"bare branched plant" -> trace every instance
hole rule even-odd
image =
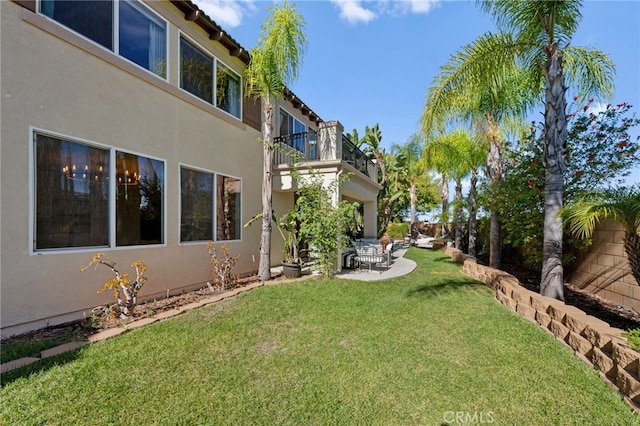
[[[211,290],[224,290],[233,286],[237,282],[238,276],[232,274],[232,270],[239,258],[239,254],[234,257],[230,256],[228,248],[223,244],[220,248],[221,253],[219,255],[212,242],[208,242],[207,246],[212,266],[211,272],[213,277],[213,285],[208,283]]]
[[[133,314],[133,309],[137,304],[137,295],[147,279],[144,275],[147,269],[143,260],[134,261],[130,265],[136,269],[136,279],[132,280],[127,273],[121,274],[115,267],[115,263],[103,253],[96,253],[88,264],[81,267],[81,272],[92,266],[96,269],[99,265],[103,265],[111,270],[115,276],[114,278],[105,282],[100,290],[96,291],[101,294],[108,290],[113,290],[113,296],[116,300],[115,306],[111,308],[101,310],[106,313],[113,313],[123,319],[125,319]]]

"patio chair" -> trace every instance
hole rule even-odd
[[[372,245],[364,245],[362,246],[356,247],[356,255],[355,259],[358,264],[360,268],[364,265],[368,265],[369,272],[371,272],[372,268],[377,265],[384,266],[386,263],[388,269],[389,261],[390,257],[386,256],[380,252],[378,246]],[[382,273],[382,268],[379,272]]]

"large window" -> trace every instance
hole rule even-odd
[[[183,89],[204,100],[210,103],[213,103],[213,58],[207,55],[184,38],[181,38],[180,42],[181,60],[181,66],[180,85]]]
[[[216,203],[216,223],[217,221],[216,234],[217,240],[233,240],[240,239],[241,219],[240,213],[241,201],[241,181],[238,179],[218,174],[216,177],[216,188],[217,192]]]
[[[166,24],[137,2],[126,0],[119,3],[119,54],[144,68],[162,77],[166,77]]]
[[[113,28],[114,6],[112,0],[78,0],[74,1],[64,0],[41,0],[41,13],[51,18],[101,45],[109,50],[113,50]]]
[[[163,243],[163,225],[164,163],[158,160],[117,151],[116,158],[116,243],[119,246],[155,244]]]
[[[118,2],[111,0],[40,0],[40,12],[45,15],[119,55],[120,55],[161,77],[166,78],[166,42],[167,32],[166,23],[139,2],[132,0],[122,0]],[[114,34],[118,34],[118,45],[114,41]]]
[[[237,240],[241,239],[241,180],[220,174],[181,167],[180,171],[181,203],[181,242],[202,241],[214,241]]]
[[[213,239],[213,232],[214,212],[213,208],[214,188],[214,174],[181,167],[180,173],[181,181],[181,242],[198,241],[208,241]]]
[[[35,138],[35,250],[61,248],[109,246],[109,184],[108,180],[109,160],[109,151],[65,140],[38,134]]]
[[[207,102],[223,110],[237,118],[241,118],[242,89],[240,76],[222,63],[206,53],[182,36],[180,42],[180,87]],[[215,68],[215,80],[214,77],[214,66]]]
[[[164,162],[158,160],[43,134],[34,132],[34,251],[88,247],[106,247],[153,244],[164,243]],[[115,205],[115,215],[111,214],[111,205]]]

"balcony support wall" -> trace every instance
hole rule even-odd
[[[342,136],[344,129],[343,125],[337,120],[320,123],[319,130],[319,141],[320,151],[319,155],[321,161],[333,160],[342,158]]]

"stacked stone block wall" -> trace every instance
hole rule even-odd
[[[576,355],[599,371],[603,379],[616,387],[635,410],[640,412],[640,353],[630,348],[621,330],[612,327],[604,321],[586,314],[578,308],[567,305],[563,302],[540,295],[521,286],[517,278],[501,270],[478,264],[474,258],[464,254],[460,250],[446,247],[445,251],[455,263],[463,263],[462,272],[487,284],[493,289],[497,300],[503,305],[536,323],[572,349]]]
[[[640,311],[640,287],[631,274],[630,267],[624,249],[624,232],[622,227],[618,222],[611,220],[606,220],[599,223],[594,231],[593,242],[588,253],[581,257],[577,263],[576,269],[568,278],[568,282],[573,286],[598,296],[609,302],[630,309]]]

